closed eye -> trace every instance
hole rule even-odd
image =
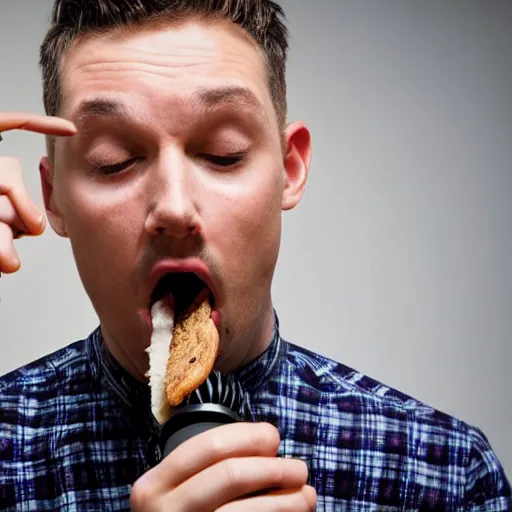
[[[235,165],[241,162],[245,159],[245,154],[222,155],[200,154],[199,156],[204,159],[215,165],[222,167],[230,167]]]
[[[245,154],[221,155],[205,154],[201,154],[200,157],[219,167],[232,167],[242,162],[245,158]],[[94,166],[94,170],[104,175],[111,175],[122,172],[130,167],[140,159],[139,157],[134,157],[127,160],[114,164]]]
[[[95,170],[105,175],[108,175],[118,173],[128,168],[133,164],[140,158],[134,157],[119,163],[108,165],[95,166]]]

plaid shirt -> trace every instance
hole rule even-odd
[[[317,490],[319,511],[484,511],[500,512],[511,509],[511,489],[502,467],[482,432],[338,363],[281,340],[277,321],[274,338],[267,351],[238,374],[246,391],[247,409],[251,420],[270,421],[279,428],[282,438],[279,455],[304,459],[310,467],[310,482]],[[97,511],[129,510],[130,487],[136,479],[159,461],[158,428],[150,412],[148,386],[137,382],[120,367],[107,352],[99,328],[88,337],[3,377],[0,381],[0,511],[68,510]]]

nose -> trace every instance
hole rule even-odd
[[[201,224],[196,199],[198,193],[192,170],[188,168],[186,157],[178,152],[174,151],[168,151],[163,154],[150,172],[149,176],[151,196],[149,213],[146,222],[146,231],[152,235],[165,234],[177,238],[183,238],[201,233]]]

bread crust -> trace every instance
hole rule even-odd
[[[205,381],[213,368],[219,347],[219,334],[211,316],[211,307],[208,300],[204,300],[198,307],[187,314],[175,325],[167,364],[165,386],[168,403],[172,407],[178,406],[185,398]]]

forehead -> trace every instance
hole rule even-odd
[[[147,115],[156,115],[165,112],[191,111],[206,104],[223,100],[259,111],[262,116],[273,117],[273,107],[268,88],[268,77],[264,56],[257,46],[242,29],[233,23],[225,21],[207,24],[203,22],[192,20],[178,24],[147,26],[136,29],[120,29],[101,35],[90,36],[78,41],[66,54],[61,64],[63,114],[73,119],[84,107],[99,100],[109,99],[124,103],[131,110],[137,109]]]

